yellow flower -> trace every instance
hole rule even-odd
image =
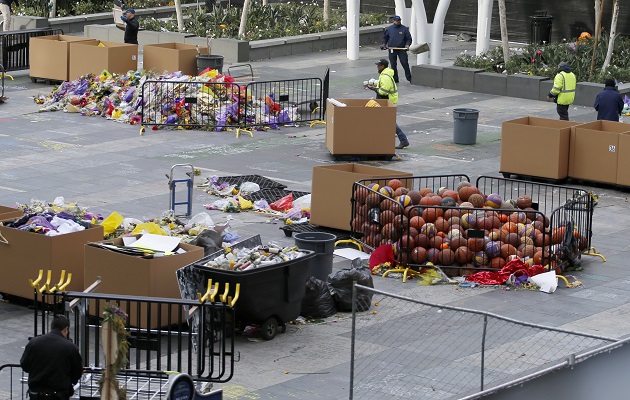
[[[226,29],[227,28],[226,24],[220,24],[220,28],[222,29]]]

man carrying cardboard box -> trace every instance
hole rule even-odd
[[[135,9],[128,8],[123,14],[120,18],[126,25],[124,37],[124,43],[133,44],[138,44],[138,37],[139,23],[135,16]]]
[[[376,94],[378,99],[387,99],[395,105],[398,103],[398,89],[395,81],[394,80],[394,72],[389,66],[389,62],[385,59],[381,59],[376,63],[379,74],[379,78],[376,85],[368,84],[367,88],[374,91]],[[409,146],[409,142],[407,137],[396,122],[396,134],[400,142],[396,149],[402,149]]]

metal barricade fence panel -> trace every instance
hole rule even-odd
[[[193,81],[153,80],[146,80],[142,86],[142,95],[141,112],[143,125],[208,129],[239,128],[242,108],[241,93],[241,88],[238,84],[228,83]]]
[[[323,86],[321,78],[305,78],[288,80],[252,82],[246,85],[247,97],[244,108],[244,126],[269,126],[323,120],[324,110]]]
[[[33,37],[63,34],[61,29],[42,28],[40,29],[22,30],[18,31],[0,32],[0,63],[3,64],[6,71],[24,70],[30,68],[29,39]]]
[[[616,341],[614,339],[584,334],[523,322],[484,312],[430,303],[388,293],[356,284],[354,294],[355,310],[359,294],[372,295],[372,304],[378,303],[377,312],[353,313],[350,399],[446,399],[457,398],[521,378],[528,373],[564,363],[567,356],[580,354]]]
[[[8,364],[0,366],[0,399],[12,400],[25,399],[28,392],[27,377],[22,370],[19,364]]]

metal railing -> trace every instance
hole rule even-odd
[[[352,312],[350,399],[428,399],[477,398],[477,394],[498,387],[514,386],[527,377],[573,365],[572,361],[584,358],[617,342],[616,339],[523,322],[486,312],[425,302],[355,284],[353,291],[353,311],[359,307],[358,298],[378,305],[378,313],[360,313]]]
[[[16,31],[0,32],[0,62],[7,71],[12,71],[29,69],[30,65],[30,61],[29,42],[31,37],[45,36],[63,34],[62,29],[40,28],[39,29],[23,30]]]

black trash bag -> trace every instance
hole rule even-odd
[[[312,276],[307,279],[305,295],[302,301],[300,315],[306,318],[325,318],[334,315],[337,311],[334,299],[331,292],[334,290],[329,284]]]
[[[216,252],[222,249],[222,235],[214,230],[210,229],[205,229],[195,238],[189,244],[205,248],[204,249],[204,256],[207,256]]]
[[[579,267],[581,260],[581,252],[578,245],[578,240],[574,234],[574,223],[571,221],[565,221],[563,225],[565,228],[564,237],[562,243],[560,244],[558,254],[559,262],[564,266],[563,270]]]
[[[333,297],[338,311],[352,311],[352,286],[354,281],[361,285],[373,288],[373,281],[370,269],[367,267],[358,267],[360,268],[345,269],[329,275],[328,280],[334,291]],[[373,294],[359,291],[357,297],[357,304],[356,311],[366,311],[370,309]]]

